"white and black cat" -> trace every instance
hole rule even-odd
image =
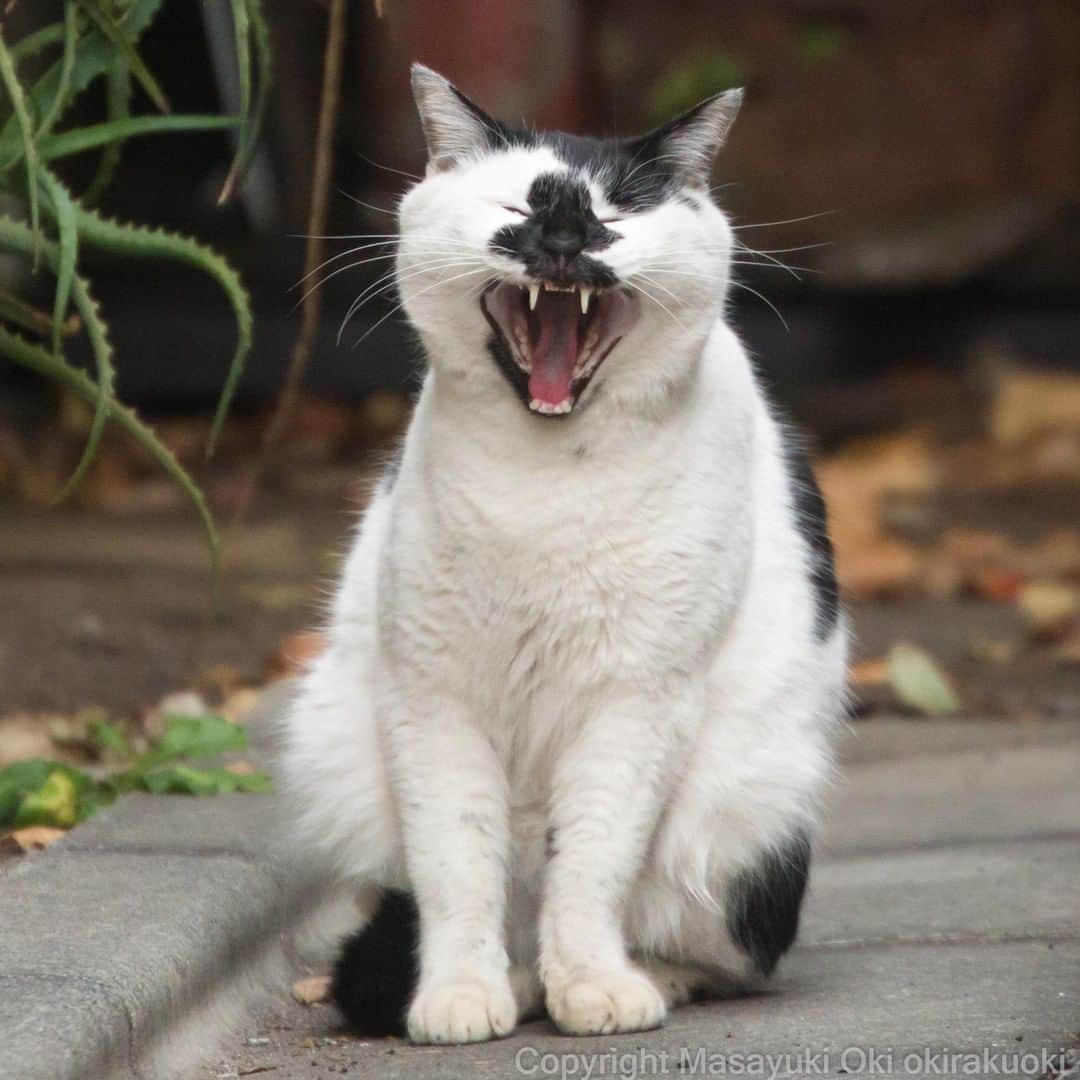
[[[289,721],[285,767],[303,828],[355,885],[371,919],[347,944],[335,974],[335,999],[359,1032],[406,1031],[417,1042],[465,1042],[507,1035],[519,1019],[544,1009],[564,1033],[587,1034],[655,1028],[672,1006],[767,976],[796,936],[818,796],[830,769],[829,735],[844,712],[846,646],[821,498],[801,451],[770,410],[724,311],[734,246],[730,224],[709,195],[709,170],[739,106],[739,92],[722,93],[639,139],[605,140],[514,130],[489,117],[438,74],[416,65],[412,80],[429,151],[428,174],[403,197],[395,280],[430,363],[397,469],[384,479],[364,519],[336,596],[327,649],[307,675]]]

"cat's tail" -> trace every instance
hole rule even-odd
[[[417,950],[419,934],[418,912],[412,893],[400,890],[388,890],[383,893],[375,914],[365,926],[347,939],[334,969],[332,980],[332,996],[352,1031],[359,1035],[373,1037],[405,1034],[405,1016],[418,980]]]

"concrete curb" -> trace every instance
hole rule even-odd
[[[247,1010],[269,992],[283,993],[288,974],[312,954],[343,917],[342,905],[316,884],[312,874],[284,849],[278,796],[238,795],[203,800],[135,795],[126,797],[43,853],[9,864],[0,881],[0,1076],[47,1080],[117,1077],[151,1080],[179,1074],[214,1051],[214,1038],[227,1033]],[[261,734],[283,703],[283,691],[272,692],[251,724]]]

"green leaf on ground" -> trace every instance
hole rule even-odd
[[[78,769],[68,765],[39,758],[15,763],[0,770],[0,829],[35,825],[68,828],[89,816],[114,799],[115,793],[108,782],[98,781]]]
[[[37,758],[14,763],[0,770],[0,828],[6,828],[13,825],[21,802],[27,793],[40,787],[46,781],[52,764],[43,759]]]
[[[71,776],[57,768],[49,772],[43,784],[26,794],[21,801],[15,820],[16,827],[44,825],[62,828],[71,828],[78,819],[78,795],[76,785]]]
[[[99,751],[110,751],[126,758],[131,756],[131,750],[126,738],[119,726],[104,720],[91,722],[89,729],[89,736],[91,741]]]
[[[227,751],[244,749],[248,744],[245,730],[219,715],[210,714],[202,716],[169,716],[165,718],[165,733],[156,745],[136,762],[135,771],[144,772],[157,766],[185,758],[213,756]]]
[[[261,770],[246,774],[236,774],[225,768],[195,768],[182,764],[145,773],[140,780],[140,786],[145,790],[155,794],[173,793],[206,796],[242,792],[266,792],[272,789],[270,777]]]
[[[89,726],[89,740],[100,749],[125,759],[129,764],[100,780],[70,765],[38,758],[15,763],[0,770],[0,830],[40,825],[68,829],[113,802],[118,795],[132,791],[203,796],[233,793],[264,793],[273,790],[270,774],[243,761],[229,765],[191,765],[188,759],[202,759],[247,747],[246,730],[217,715],[186,716],[175,715],[165,718],[165,732],[147,752],[131,763],[131,750],[120,726],[99,719]]]
[[[890,685],[900,702],[927,715],[938,716],[957,712],[961,707],[961,703],[948,677],[934,659],[924,650],[912,644],[902,643],[891,648],[888,657],[888,670]]]

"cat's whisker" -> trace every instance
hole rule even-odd
[[[678,303],[681,304],[683,300],[679,296],[660,282],[656,281],[650,276],[652,271],[648,269],[638,271],[635,276],[644,280],[654,287],[660,289]]]
[[[371,204],[364,201],[339,188],[337,192],[354,203],[366,209],[393,217],[397,218],[397,209],[392,210]]]
[[[797,280],[801,280],[796,271],[781,260],[770,254],[765,252],[759,252],[751,248],[747,245],[741,244],[736,241],[736,250],[741,250],[750,254],[757,255],[766,261],[755,265],[761,265],[770,264],[776,268],[783,269]],[[736,260],[732,260],[734,265]]]
[[[767,222],[751,223],[736,226],[732,226],[732,231],[738,231],[755,228],[761,228],[784,225],[799,223],[835,214],[835,210],[827,210],[803,216]]]
[[[386,246],[389,242],[384,241],[380,242],[361,245],[343,251],[329,257],[304,275],[290,287],[290,291],[297,289],[306,281],[334,262],[347,257],[377,248]],[[396,251],[385,254],[372,256],[372,259],[379,258],[390,258],[395,257]]]
[[[378,279],[374,283],[363,290],[354,300],[347,311],[337,332],[336,341],[339,345],[348,324],[358,311],[369,302],[389,292],[402,283],[425,274],[433,270],[450,270],[467,265],[474,260],[464,260],[456,257],[427,263],[404,274],[399,274],[393,269]],[[488,266],[482,268],[488,270]]]
[[[685,324],[661,301],[636,281],[627,282],[628,286],[638,292],[643,296],[665,312],[680,329],[686,330]]]
[[[390,241],[383,241],[358,246],[336,254],[328,258],[290,287],[290,291],[299,287],[307,280],[325,267],[340,259],[372,249],[389,245]],[[420,254],[437,255],[469,250],[463,245],[459,247],[429,248]],[[385,258],[394,258],[397,254],[397,250],[384,254],[379,254],[361,262]],[[352,265],[360,265],[360,262]]]
[[[732,278],[731,282],[732,286],[743,289],[762,300],[776,315],[786,331],[790,333],[790,326],[777,307],[766,297],[760,292],[747,285]]]
[[[307,290],[294,306],[292,311],[299,307],[309,295],[338,275],[370,263],[396,257],[396,252],[387,254],[377,255],[358,260],[340,267],[327,274]],[[460,257],[459,253],[448,254],[444,257],[457,261]],[[389,276],[393,275],[395,270],[391,269]]]
[[[434,270],[452,269],[469,264],[470,260],[465,260],[455,257],[440,261],[427,263],[422,267],[404,275],[397,273],[396,268],[392,268],[363,289],[351,303],[342,320],[337,333],[336,340],[339,346],[345,329],[356,313],[369,302],[388,294],[401,283]]]
[[[423,177],[408,171],[384,165],[368,157],[356,150],[356,155],[366,162],[374,167],[393,174],[396,174],[417,182],[421,181]]]
[[[736,240],[737,247],[759,254],[777,254],[790,253],[832,246],[832,241],[826,241],[796,246],[777,249],[764,249],[760,250],[752,248],[740,240]]]
[[[363,239],[389,239],[396,240],[400,239],[400,233],[394,233],[380,234],[374,233],[364,234],[287,234],[288,238],[295,239],[346,240]]]
[[[381,255],[358,260],[335,269],[317,281],[307,289],[290,310],[290,315],[305,302],[306,298],[325,285],[331,280],[341,274],[358,268],[364,265],[377,261],[395,257],[392,255]]]
[[[483,266],[439,281],[416,294],[417,297],[425,295],[437,288],[445,286],[474,274],[488,272],[490,268]],[[391,317],[403,308],[404,301],[397,304],[385,315],[376,322],[354,343],[353,348],[357,348],[366,338]]]

